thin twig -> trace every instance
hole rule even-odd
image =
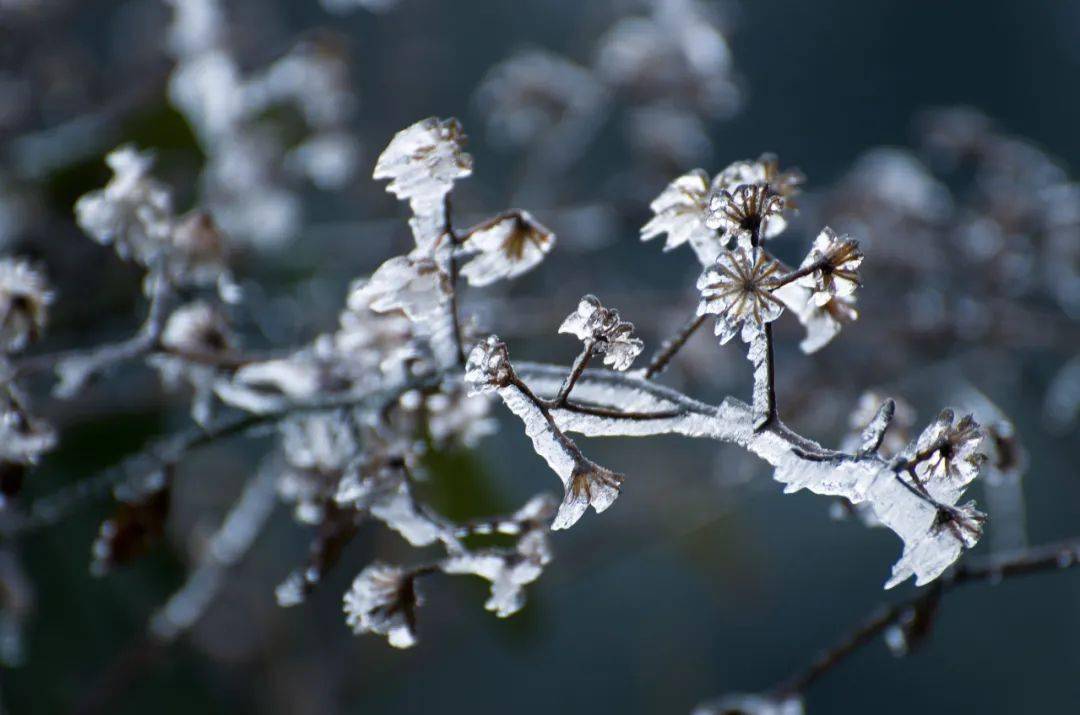
[[[556,408],[564,406],[571,391],[587,366],[593,354],[595,341],[590,339],[585,342],[583,350],[576,358],[567,376],[555,397],[545,402],[545,406],[549,408]]]
[[[698,315],[694,314],[679,330],[674,336],[663,342],[660,349],[651,359],[643,374],[644,378],[649,379],[661,373],[701,325],[705,322],[707,315]]]
[[[990,581],[995,583],[1008,578],[1069,568],[1080,564],[1080,538],[1063,541],[959,564],[952,572],[942,577],[929,589],[903,602],[878,608],[872,615],[830,647],[819,653],[808,666],[792,675],[773,689],[778,696],[800,694],[862,647],[902,621],[907,613],[924,605],[927,600],[947,593],[962,585]]]

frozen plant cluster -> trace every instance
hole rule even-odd
[[[186,630],[211,600],[226,568],[242,555],[267,517],[275,495],[314,533],[307,560],[282,578],[275,595],[282,606],[296,606],[319,585],[366,520],[380,522],[427,556],[411,564],[374,563],[361,571],[343,599],[347,623],[357,633],[377,633],[399,648],[416,643],[425,582],[432,574],[471,574],[491,583],[486,608],[505,618],[524,606],[524,587],[536,580],[552,557],[548,534],[577,524],[590,506],[598,514],[614,506],[627,477],[588,458],[573,438],[672,434],[734,443],[767,461],[787,492],[803,489],[844,500],[872,523],[894,531],[904,550],[886,586],[914,577],[920,585],[938,578],[981,534],[983,514],[960,498],[984,463],[984,430],[971,418],[945,410],[918,437],[896,444],[894,401],[886,399],[870,414],[860,405],[861,436],[842,450],[829,449],[797,434],[782,422],[777,401],[772,326],[788,312],[808,331],[803,349],[821,349],[839,330],[837,302],[851,319],[863,255],[856,240],[824,227],[798,266],[784,265],[767,247],[786,228],[803,177],[781,169],[775,157],[735,162],[713,177],[698,169],[674,180],[653,203],[654,217],[641,231],[644,240],[667,234],[667,251],[688,244],[702,263],[698,310],[680,337],[665,344],[643,369],[631,370],[645,348],[631,323],[590,294],[571,307],[557,331],[579,340],[580,351],[570,367],[513,361],[507,344],[494,335],[480,339],[462,316],[461,283],[480,288],[536,268],[555,246],[555,235],[525,210],[511,209],[465,229],[453,223],[452,191],[474,169],[463,129],[455,119],[428,118],[396,133],[376,163],[374,175],[409,208],[413,247],[352,284],[336,328],[299,347],[266,356],[245,354],[230,321],[230,301],[243,298],[228,286],[227,240],[206,212],[175,216],[170,188],[153,177],[151,155],[123,146],[107,157],[115,177],[78,201],[75,213],[87,234],[143,268],[148,312],[143,328],[130,340],[49,361],[47,356],[6,366],[4,428],[18,437],[5,440],[5,473],[31,465],[55,440],[46,426],[27,415],[16,388],[21,375],[43,367],[57,370],[60,396],[72,397],[117,361],[145,359],[170,387],[189,385],[199,431],[164,443],[126,466],[115,483],[116,512],[103,523],[93,547],[93,572],[100,576],[146,552],[162,535],[177,465],[188,451],[218,436],[270,428],[277,434],[276,446],[198,560],[186,585],[153,617],[152,632],[167,640]],[[463,521],[449,519],[424,500],[427,452],[453,444],[471,447],[495,429],[489,408],[496,397],[513,415],[562,486],[561,504],[540,493],[513,513]],[[752,365],[752,404],[731,397],[710,406],[655,381],[694,329],[712,320],[720,347],[736,341]],[[7,258],[0,271],[0,323],[7,352],[21,349],[39,335],[52,294],[32,266]]]

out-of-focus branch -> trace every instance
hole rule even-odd
[[[905,601],[880,607],[867,619],[841,638],[833,645],[819,653],[808,666],[792,675],[773,689],[778,696],[801,694],[820,678],[838,666],[859,649],[885,633],[888,629],[901,623],[909,613],[916,613],[931,601],[963,585],[987,582],[996,583],[1004,579],[1039,573],[1047,573],[1080,565],[1080,537],[1063,541],[960,563],[954,570],[944,576],[932,587]]]

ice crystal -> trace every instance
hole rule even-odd
[[[696,169],[672,181],[649,206],[655,215],[641,230],[642,241],[667,233],[664,251],[672,250],[688,242],[703,265],[711,265],[719,255],[723,247],[722,242],[715,230],[706,225],[710,184],[708,176],[702,169]]]
[[[395,489],[383,493],[376,497],[370,508],[370,512],[373,517],[382,521],[390,528],[397,532],[414,547],[427,546],[439,540],[442,534],[442,529],[418,503],[411,492],[408,483],[401,481]]]
[[[280,426],[281,444],[287,465],[279,477],[278,490],[283,501],[294,506],[294,517],[301,523],[318,524],[325,519],[325,504],[333,498],[340,478],[355,457],[359,450],[353,426],[343,413],[336,412],[297,416],[282,422]]]
[[[461,269],[461,274],[473,286],[482,286],[521,275],[539,264],[554,245],[555,235],[526,211],[514,211],[494,218],[475,229],[466,237],[461,246],[462,252],[475,254]]]
[[[613,369],[621,371],[627,369],[644,348],[641,340],[632,336],[634,328],[633,324],[622,320],[617,311],[605,308],[595,296],[587,295],[582,298],[576,310],[567,317],[559,328],[560,333],[573,334],[587,344],[592,345],[593,351],[604,354],[604,363]]]
[[[755,184],[743,184],[730,190],[720,189],[710,194],[709,201],[709,212],[706,218],[706,226],[721,231],[727,239],[737,239],[742,244],[749,244],[753,235],[760,239],[771,238],[779,234],[787,224],[782,214],[785,205],[784,198],[767,186]]]
[[[697,287],[703,296],[697,310],[698,315],[717,314],[715,333],[725,345],[741,329],[742,340],[749,343],[765,324],[779,318],[784,306],[771,292],[780,266],[759,249],[740,246],[735,249],[723,251],[714,264],[705,270],[697,282]]]
[[[417,641],[415,610],[422,602],[416,587],[416,574],[390,565],[377,563],[368,566],[358,575],[344,598],[344,607],[347,623],[356,634],[371,633],[386,636],[391,646],[405,648],[413,646]]]
[[[53,295],[43,275],[24,260],[11,258],[0,258],[0,353],[18,351],[37,339],[45,327],[48,305],[53,301]]]
[[[442,306],[449,300],[452,290],[449,279],[433,259],[410,255],[391,258],[380,266],[365,284],[355,287],[349,303],[366,302],[371,309],[380,312],[402,310],[412,321],[426,321],[442,311]]]
[[[831,228],[825,227],[815,239],[811,250],[799,268],[817,267],[814,271],[800,279],[801,283],[814,291],[813,298],[816,305],[823,306],[835,298],[841,298],[851,296],[859,284],[858,269],[862,262],[863,256],[856,242],[848,237],[837,235]]]

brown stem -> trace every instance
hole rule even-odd
[[[568,396],[588,364],[594,352],[595,341],[587,340],[581,353],[576,357],[571,369],[555,397],[545,402],[545,406],[549,408],[556,408],[566,405]]]
[[[879,607],[873,615],[842,637],[832,646],[820,652],[808,666],[789,677],[773,689],[776,694],[782,696],[802,693],[816,681],[892,626],[901,622],[905,614],[924,605],[930,599],[938,597],[962,585],[989,581],[996,582],[1008,578],[1069,568],[1080,564],[1080,537],[960,564],[952,572],[944,576],[929,589],[905,601],[889,606]]]
[[[644,378],[649,379],[662,372],[700,326],[705,322],[707,315],[695,315],[686,322],[674,336],[663,342],[660,349],[651,359],[644,372]]]

